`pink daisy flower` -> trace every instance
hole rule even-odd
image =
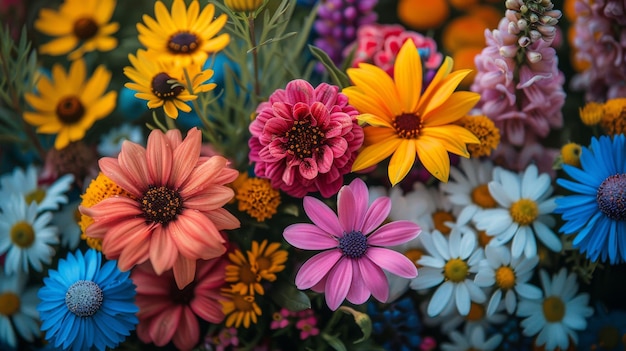
[[[137,144],[125,140],[118,158],[102,158],[99,162],[100,170],[119,186],[131,194],[131,198],[122,196],[110,197],[89,208],[80,207],[80,212],[93,218],[94,222],[86,230],[86,236],[103,239],[102,250],[108,259],[117,259],[120,270],[125,271],[136,265],[149,260],[158,275],[172,268],[178,286],[182,289],[194,279],[196,260],[219,257],[226,251],[225,240],[219,230],[239,228],[240,221],[222,207],[234,196],[233,190],[225,185],[237,178],[238,172],[227,167],[228,161],[220,156],[200,157],[202,136],[200,130],[193,127],[183,141],[179,130],[171,130],[164,134],[159,130],[152,131],[148,139],[146,149]]]
[[[302,290],[311,288],[313,291],[325,293],[326,302],[330,309],[336,310],[345,299],[355,304],[361,304],[368,300],[371,295],[379,301],[386,302],[389,295],[389,285],[384,270],[404,278],[413,278],[417,276],[416,267],[407,257],[393,250],[380,246],[393,246],[403,244],[417,237],[421,230],[419,226],[409,221],[398,221],[387,223],[379,228],[390,212],[391,204],[389,197],[379,197],[368,206],[369,193],[365,183],[357,178],[350,185],[342,187],[338,194],[337,203],[338,215],[321,201],[313,197],[305,197],[303,201],[304,209],[313,224],[304,223],[292,224],[285,229],[283,235],[287,242],[299,249],[310,250],[323,250],[304,263],[297,273],[295,281],[297,287]]]
[[[152,267],[146,263],[135,267],[131,273],[131,278],[136,286],[136,303],[139,308],[138,316],[137,336],[145,343],[153,343],[161,348],[172,341],[178,350],[190,350],[197,345],[200,340],[200,332],[198,317],[208,322],[216,324],[223,322],[224,316],[219,299],[221,299],[220,290],[223,286],[225,281],[225,268],[229,261],[223,256],[214,259],[197,261],[196,270],[196,279],[182,290],[178,288],[171,270],[160,275],[156,274]]]
[[[292,196],[300,198],[311,192],[320,192],[323,197],[333,196],[343,184],[343,176],[350,172],[358,149],[362,144],[364,134],[356,119],[357,110],[349,104],[347,97],[339,91],[338,87],[323,83],[314,89],[307,81],[298,79],[288,83],[285,90],[279,89],[269,97],[269,101],[261,103],[257,109],[258,115],[249,128],[252,135],[249,141],[250,151],[249,156],[250,162],[255,162],[255,176],[270,179],[273,187],[282,190]]]

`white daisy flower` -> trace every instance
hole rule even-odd
[[[512,259],[510,249],[506,246],[488,246],[485,250],[485,259],[479,264],[479,270],[474,279],[475,282],[478,286],[488,288],[494,287],[495,289],[492,294],[487,307],[487,314],[494,314],[501,302],[504,294],[505,308],[509,314],[514,314],[517,306],[517,294],[526,299],[537,299],[541,297],[541,291],[538,287],[527,283],[530,280],[539,261],[538,255],[528,258],[522,256]]]
[[[138,126],[134,126],[127,123],[118,127],[110,129],[109,132],[103,135],[100,142],[97,147],[97,151],[101,156],[116,157],[119,153],[121,151],[122,143],[126,140],[142,145],[145,143],[145,137],[142,132],[142,128]]]
[[[578,289],[577,276],[573,273],[568,274],[566,268],[562,269],[550,279],[547,272],[543,270],[540,271],[540,278],[543,289],[545,295],[540,299],[521,299],[517,313],[519,317],[527,317],[520,322],[524,335],[530,337],[537,335],[535,342],[536,346],[545,346],[545,351],[550,351],[559,348],[563,351],[569,347],[570,339],[577,344],[578,340],[576,331],[585,330],[587,323],[586,319],[593,314],[593,309],[588,306],[589,300],[589,294],[583,293],[576,295]]]
[[[472,220],[476,213],[489,208],[494,208],[498,205],[489,192],[488,183],[493,180],[493,164],[489,159],[482,160],[471,158],[469,159],[461,158],[459,168],[451,167],[450,172],[450,179],[448,183],[441,183],[441,189],[447,196],[451,203],[462,208],[457,217],[457,223],[460,225],[466,224]]]
[[[486,303],[478,303],[472,302],[469,313],[464,316],[460,315],[454,304],[448,304],[438,316],[431,317],[424,313],[423,320],[424,325],[431,327],[435,327],[439,328],[442,334],[448,334],[454,330],[458,330],[462,327],[467,327],[471,328],[479,326],[485,329],[504,323],[510,316],[504,313],[504,303],[500,304],[495,313],[488,315],[486,312]]]
[[[78,207],[82,201],[78,200],[63,206],[60,211],[54,213],[52,223],[58,230],[60,238],[61,244],[62,245],[72,250],[76,249],[79,245],[82,232],[78,224],[80,220],[80,212],[78,211]]]
[[[56,250],[50,246],[59,243],[57,227],[49,225],[52,218],[52,212],[38,213],[37,203],[33,202],[27,205],[23,197],[13,196],[6,204],[0,216],[0,255],[5,254],[5,274],[12,274],[18,272],[28,272],[30,266],[37,271],[43,271],[42,262],[49,265]]]
[[[39,335],[40,332],[38,320],[39,316],[36,308],[39,302],[37,295],[38,288],[36,287],[25,289],[27,278],[27,274],[15,274],[7,276],[0,269],[0,344],[5,344],[13,348],[17,348],[17,337],[16,332],[25,340],[29,342],[33,342],[35,337]]]
[[[60,177],[49,186],[44,186],[39,184],[38,173],[38,168],[31,164],[25,171],[20,168],[15,168],[13,172],[0,178],[0,199],[7,199],[14,195],[22,197],[26,200],[27,204],[33,202],[37,203],[39,212],[57,210],[61,204],[68,204],[68,198],[66,195],[74,181],[74,175],[67,174]]]
[[[404,194],[400,187],[394,187],[390,189],[389,196],[391,200],[392,206],[389,217],[392,221],[401,220],[409,220],[421,226],[422,230],[432,227],[432,215],[436,209],[434,200],[429,192],[427,187],[421,182],[415,182],[412,190]]]
[[[441,351],[470,351],[474,350],[489,351],[495,350],[500,344],[502,340],[502,334],[495,334],[486,339],[485,330],[479,326],[474,328],[464,328],[463,334],[457,331],[452,331],[449,335],[452,343],[443,342],[441,346]]]
[[[435,316],[441,313],[449,303],[453,301],[459,313],[464,316],[469,313],[472,302],[482,303],[486,301],[486,295],[474,282],[469,273],[477,273],[479,263],[484,257],[483,250],[477,244],[475,234],[460,231],[457,227],[446,237],[436,229],[432,234],[422,233],[422,243],[425,248],[427,255],[422,256],[417,262],[421,267],[418,276],[411,281],[410,287],[415,290],[420,290],[437,287],[430,300],[427,310],[428,316]]]
[[[522,174],[517,174],[503,169],[499,171],[498,179],[489,182],[489,191],[501,208],[487,209],[474,215],[476,227],[494,238],[488,245],[501,246],[512,240],[512,246],[511,251],[514,259],[524,254],[528,257],[537,255],[537,247],[535,236],[549,249],[558,253],[562,248],[561,241],[550,227],[555,225],[555,219],[550,215],[556,207],[555,197],[550,197],[553,191],[550,176],[545,173],[538,175],[537,167],[531,163]]]

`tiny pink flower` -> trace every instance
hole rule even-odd
[[[282,329],[288,326],[289,325],[289,321],[288,317],[289,317],[291,313],[288,309],[284,308],[281,308],[281,310],[277,312],[274,312],[272,319],[273,319],[270,325],[270,329],[274,330],[277,329]]]
[[[295,283],[298,289],[311,289],[317,292],[324,292],[327,305],[332,310],[336,310],[345,299],[355,304],[362,304],[372,296],[379,301],[386,302],[389,295],[389,284],[384,271],[409,279],[417,276],[417,270],[414,264],[405,256],[393,250],[383,247],[403,244],[417,237],[421,230],[417,224],[409,221],[396,221],[379,226],[386,220],[391,208],[390,197],[380,197],[374,200],[370,207],[368,189],[364,182],[357,178],[348,185],[341,188],[337,197],[337,215],[319,199],[306,196],[303,201],[304,209],[313,224],[306,223],[292,224],[285,229],[283,235],[287,242],[297,248],[307,250],[324,250],[303,263],[296,276]]]
[[[317,324],[317,320],[315,316],[310,316],[300,320],[296,324],[296,328],[300,330],[300,336],[301,340],[305,340],[311,336],[319,335],[319,330],[316,326]]]
[[[309,193],[319,191],[323,197],[333,196],[343,184],[343,176],[350,172],[358,150],[362,144],[364,134],[356,119],[357,110],[349,104],[347,97],[340,92],[338,87],[323,83],[314,89],[306,80],[297,79],[288,83],[285,90],[279,89],[269,97],[269,101],[261,103],[257,109],[258,115],[249,128],[251,134],[249,159],[255,163],[255,173],[257,177],[270,179],[273,187],[281,190],[292,196],[301,198]]]

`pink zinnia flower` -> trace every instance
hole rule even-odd
[[[298,248],[308,250],[323,250],[304,263],[298,272],[295,281],[299,290],[311,289],[317,292],[324,292],[327,304],[331,310],[336,310],[345,299],[355,304],[362,304],[371,296],[384,303],[389,297],[389,285],[383,269],[393,274],[406,278],[414,278],[418,274],[415,266],[405,255],[380,246],[393,246],[403,244],[417,237],[421,230],[419,226],[409,221],[397,221],[388,223],[378,228],[388,216],[392,204],[388,197],[379,197],[368,206],[369,197],[368,190],[364,182],[357,178],[350,185],[342,187],[338,194],[337,203],[338,215],[321,201],[313,197],[305,197],[303,201],[304,209],[313,224],[302,223],[289,225],[284,231],[283,235],[287,242]]]
[[[281,190],[294,197],[302,197],[311,192],[319,191],[323,197],[329,197],[337,193],[343,182],[343,176],[350,172],[358,150],[363,142],[363,131],[356,121],[357,110],[349,104],[347,97],[339,91],[338,87],[323,83],[314,89],[307,81],[298,79],[288,83],[285,90],[279,89],[269,97],[269,101],[261,103],[257,109],[258,115],[249,128],[252,135],[249,141],[250,150],[249,157],[250,161],[255,163],[255,173],[258,177],[270,179],[273,187]]]
[[[86,229],[86,236],[103,239],[102,251],[108,259],[117,259],[119,267],[123,272],[138,264],[149,260],[158,275],[172,268],[178,285],[181,289],[193,280],[197,259],[209,259],[220,256],[226,251],[225,240],[219,230],[239,228],[240,223],[237,218],[221,207],[234,197],[234,190],[224,185],[233,181],[239,175],[236,170],[227,168],[228,161],[220,156],[200,157],[202,135],[199,129],[193,127],[183,141],[179,130],[171,130],[164,134],[159,130],[152,131],[148,139],[146,149],[137,144],[125,140],[118,158],[101,158],[99,164],[102,172],[119,186],[131,194],[132,198],[120,196],[108,198],[89,208],[79,207],[82,213],[93,218],[95,222]]]
[[[195,280],[182,290],[178,288],[171,270],[160,275],[156,274],[152,267],[146,263],[134,268],[131,273],[131,278],[136,286],[136,303],[139,308],[138,317],[137,335],[145,343],[153,343],[161,348],[172,341],[179,350],[190,350],[200,341],[199,317],[205,321],[216,324],[223,322],[224,316],[219,299],[221,299],[220,290],[223,286],[225,281],[225,270],[228,260],[223,256],[214,259],[197,261]]]

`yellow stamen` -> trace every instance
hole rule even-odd
[[[466,262],[459,258],[455,258],[449,260],[444,267],[444,275],[446,279],[451,281],[457,283],[464,281],[468,274],[469,268]]]
[[[534,222],[537,217],[539,213],[538,207],[536,203],[532,200],[523,198],[512,204],[512,205],[509,211],[513,221],[517,223],[522,226],[528,225]]]

